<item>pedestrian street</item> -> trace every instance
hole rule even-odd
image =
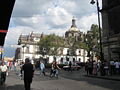
[[[49,73],[48,72],[46,76],[41,76],[39,75],[39,71],[36,71],[35,73],[31,87],[31,90],[119,90],[120,86],[120,81],[116,81],[100,79],[93,78],[87,77],[85,77],[81,75],[81,71],[77,71],[71,72],[61,70],[60,73],[60,75],[58,79],[54,77],[52,78],[49,77]],[[24,85],[23,80],[20,79],[19,76],[16,75],[15,72],[11,71],[7,77],[7,79],[5,85],[1,86],[0,85],[0,90],[24,90]]]

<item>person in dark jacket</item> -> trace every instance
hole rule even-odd
[[[69,71],[73,72],[72,71],[72,62],[70,60],[69,65]]]
[[[31,85],[34,72],[33,66],[30,62],[29,58],[27,58],[25,59],[25,63],[22,67],[23,72],[24,70],[24,82],[25,90],[30,90],[30,85]]]

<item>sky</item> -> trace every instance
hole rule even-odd
[[[34,32],[42,33],[47,34],[55,33],[55,34],[63,36],[68,29],[70,28],[72,19],[73,17],[74,16],[76,20],[76,24],[77,26],[80,30],[81,31],[86,33],[90,28],[92,24],[97,24],[97,10],[96,5],[91,5],[90,2],[92,0],[16,0],[12,14],[8,31],[5,42],[4,49],[5,47],[6,56],[10,56],[14,55],[14,51],[15,49],[17,47],[12,47],[11,45],[17,45],[18,39],[21,34],[28,34],[33,31]],[[99,0],[100,5],[101,7],[101,0]],[[13,52],[11,54],[7,53],[9,52]]]

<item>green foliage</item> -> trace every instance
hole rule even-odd
[[[98,25],[92,24],[89,33],[87,33],[84,37],[84,41],[77,41],[75,36],[71,36],[67,38],[63,39],[65,38],[58,36],[54,34],[47,35],[42,38],[41,39],[39,43],[38,42],[39,48],[40,53],[39,51],[39,53],[43,55],[43,56],[47,54],[48,55],[58,55],[58,50],[61,50],[66,47],[70,49],[71,50],[71,54],[74,55],[76,50],[77,49],[81,49],[81,48],[86,50],[88,51],[92,51],[92,48],[99,48],[99,42],[98,44],[99,38],[99,30]]]
[[[86,41],[87,39],[86,43],[88,46],[88,51],[92,51],[92,48],[99,48],[99,42],[98,44],[99,38],[99,30],[98,25],[92,24],[91,27],[90,32],[89,30],[86,36]]]
[[[86,43],[84,42],[79,42],[75,45],[78,45],[75,47],[83,49],[88,50],[88,47]]]
[[[46,35],[45,37],[41,38],[40,42],[38,43],[40,50],[40,54],[45,55],[43,54],[55,55],[59,52],[57,51],[59,47],[64,47],[64,39],[61,37],[54,34],[49,34],[51,35]],[[44,49],[45,51],[47,53],[44,53]]]

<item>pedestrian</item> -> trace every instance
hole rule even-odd
[[[2,84],[4,84],[6,80],[6,74],[8,69],[3,60],[1,67],[0,65],[1,76],[2,82],[3,80]]]
[[[89,60],[88,65],[89,76],[90,75],[92,75],[93,67],[92,62],[93,64],[92,60],[89,59],[88,62]]]
[[[24,64],[24,62],[21,62],[20,65],[20,70],[19,74],[21,81],[23,78],[23,72],[22,68]]]
[[[89,71],[88,66],[89,62],[87,61],[86,60],[85,66],[85,70],[87,73],[87,75],[89,75]]]
[[[33,65],[31,64],[29,58],[27,58],[25,59],[25,63],[22,67],[23,72],[24,70],[24,82],[25,90],[30,90],[30,85],[31,87],[32,80],[34,73]]]
[[[93,75],[97,75],[97,63],[94,59],[93,64]]]
[[[41,60],[40,65],[40,70],[41,70],[40,74],[42,75],[42,73],[45,77],[45,66],[43,62]]]
[[[18,64],[16,60],[14,63],[14,70],[16,73],[17,69],[18,68],[16,68]]]
[[[115,67],[115,74],[119,74],[120,63],[117,61],[114,63]]]
[[[110,62],[110,75],[113,75],[115,71],[115,67],[114,63],[115,63],[112,59]]]
[[[56,61],[53,61],[51,69],[50,77],[53,77],[53,75],[58,78],[58,73],[59,75],[58,71],[60,68],[57,63]]]
[[[104,63],[104,69],[105,75],[109,76],[107,75],[109,75],[109,71],[108,62],[106,60]]]
[[[72,62],[70,60],[69,65],[69,71],[73,72],[72,71]]]

